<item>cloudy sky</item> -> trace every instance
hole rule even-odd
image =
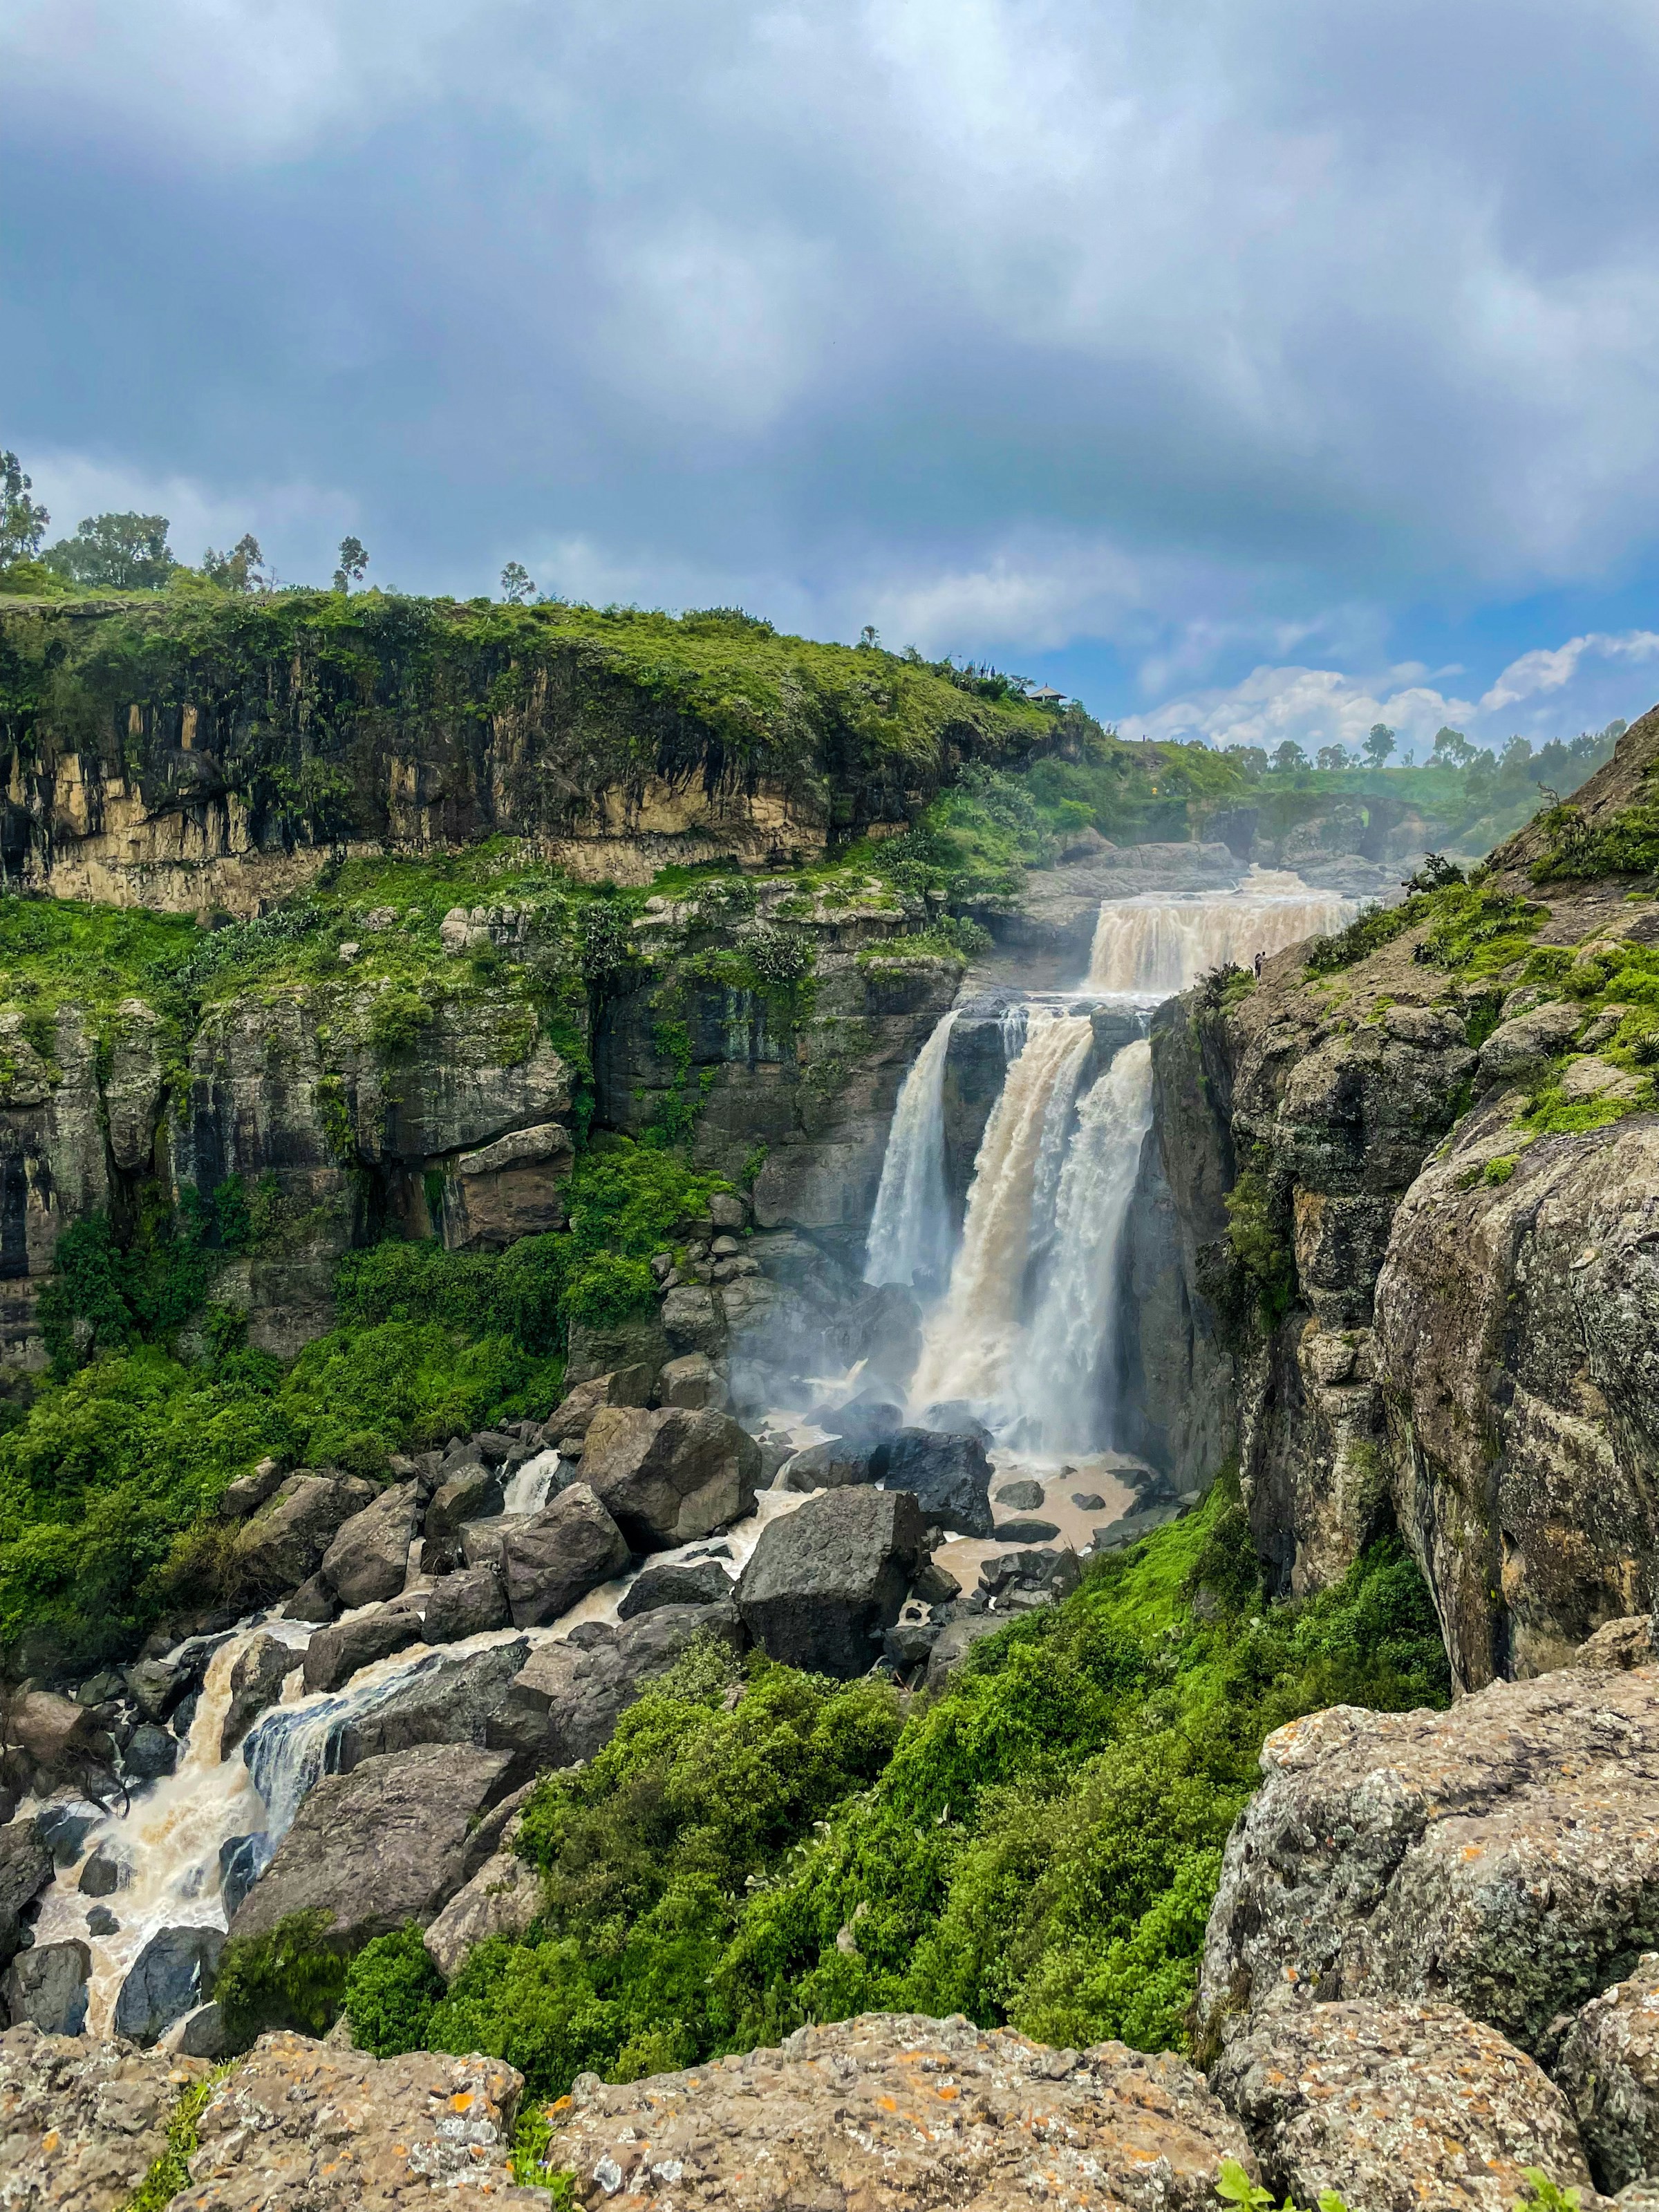
[[[348,529],[368,544],[374,580],[471,594],[519,558],[548,592],[672,606],[738,602],[797,629],[965,653],[1058,683],[1128,729],[1255,741],[1354,738],[1380,716],[1421,739],[1449,719],[1481,739],[1570,733],[1659,698],[1659,12],[1638,0],[2,0],[0,443],[19,449],[62,529],[106,506],[167,511],[185,558],[254,528],[284,579],[324,580]]]

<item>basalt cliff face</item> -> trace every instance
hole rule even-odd
[[[1178,1230],[1184,1315],[1178,1389],[1164,1396],[1194,1462],[1222,1445],[1237,1455],[1257,1546],[1285,1589],[1307,1591],[1339,1577],[1377,1528],[1395,1522],[1429,1578],[1460,1685],[1547,1671],[1604,1621],[1654,1605],[1659,1583],[1659,1124],[1651,1090],[1659,912],[1632,867],[1659,747],[1658,711],[1635,725],[1573,805],[1499,848],[1477,886],[1433,890],[1334,951],[1299,947],[1267,963],[1261,979],[1218,977],[1161,1010],[1152,1030],[1161,1141],[1146,1188],[1168,1184]]]
[[[535,840],[546,856],[585,879],[645,882],[663,865],[733,857],[759,866],[821,854],[830,838],[905,826],[965,760],[1016,763],[1054,745],[1058,719],[1024,702],[981,699],[895,657],[775,637],[769,626],[731,611],[687,618],[296,592],[244,600],[223,595],[0,605],[0,748],[6,779],[0,845],[7,879],[67,896],[182,911],[216,908],[246,915],[304,886],[335,852],[428,852],[500,834]]]

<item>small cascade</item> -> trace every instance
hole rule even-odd
[[[556,1486],[560,1460],[558,1451],[550,1449],[541,1452],[522,1464],[511,1476],[504,1487],[502,1511],[507,1515],[532,1516],[544,1510]]]
[[[917,1406],[954,1398],[994,1404],[1006,1399],[1008,1367],[1017,1339],[1027,1270],[1050,1238],[1078,1086],[1095,1040],[1089,1017],[1035,1003],[1029,1009],[1024,1044],[1011,1066],[980,1148],[960,1245],[945,1297],[927,1322],[922,1355],[911,1395]]]
[[[122,1812],[112,1812],[88,1834],[77,1868],[61,1870],[44,1899],[35,1938],[40,1943],[78,1938],[91,1955],[87,2033],[110,2034],[116,2000],[127,1973],[149,1940],[165,1926],[226,1926],[218,1878],[220,1846],[232,1837],[265,1827],[265,1812],[240,1753],[222,1759],[220,1746],[235,1663],[252,1636],[289,1631],[289,1623],[268,1622],[230,1638],[211,1656],[186,1743],[174,1774],[148,1786]],[[123,1864],[128,1878],[105,1902],[119,1923],[114,1933],[94,1936],[87,1927],[87,1910],[97,1901],[78,1889],[78,1867],[100,1849]],[[308,1631],[297,1627],[294,1658],[297,1668]]]
[[[1331,933],[1354,918],[1356,902],[1310,887],[1292,873],[1255,869],[1240,890],[1169,896],[1152,895],[1103,903],[1093,940],[1087,987],[1101,992],[1162,998],[1182,991],[1209,969],[1231,963],[1249,967],[1258,953],[1270,957],[1312,935]]]
[[[951,1034],[957,1017],[954,1009],[939,1021],[907,1075],[896,1105],[867,1242],[865,1280],[873,1285],[891,1284],[908,1287],[918,1275],[942,1279],[949,1265],[953,1237],[945,1180],[943,1087]]]
[[[1151,1046],[1144,1038],[1122,1047],[1083,1100],[1059,1182],[1053,1245],[1040,1294],[1015,1372],[1014,1394],[1020,1441],[1042,1452],[1082,1453],[1119,1442],[1112,1428],[1121,1361],[1117,1319],[1123,1238],[1152,1109]]]

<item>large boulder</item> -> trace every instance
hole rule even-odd
[[[88,1945],[73,1939],[35,1947],[18,1952],[0,1982],[0,1994],[11,2022],[28,2022],[51,2035],[76,2036],[82,2032],[87,2016],[91,1958]]]
[[[1007,2030],[981,2031],[963,2020],[875,2014],[825,2027],[801,2027],[780,2047],[617,2087],[580,2075],[568,2100],[554,2110],[550,2163],[588,2176],[623,2203],[643,2203],[657,2193],[664,2168],[738,2212],[778,2206],[905,2206],[908,2211],[1024,2212],[1034,2202],[1098,2209],[1098,2212],[1214,2212],[1217,2168],[1230,2156],[1255,2173],[1249,2144],[1192,2067],[1174,2054],[1145,2055],[1108,2042],[1083,2053],[1054,2051]]]
[[[1589,2189],[1589,2176],[1568,2100],[1538,2066],[1494,2032],[1448,2005],[1395,2007],[1359,1999],[1267,2012],[1228,2051],[1211,2075],[1211,2087],[1249,2131],[1268,2185],[1297,2204],[1312,2203],[1322,2191],[1333,2190],[1356,2212],[1419,2212],[1431,2202],[1438,2212],[1506,2212],[1526,2197],[1525,2169],[1540,2167],[1559,2186]]]
[[[1200,2051],[1241,2033],[1263,2003],[1364,1996],[1410,2004],[1451,2002],[1528,2051],[1542,2048],[1556,2015],[1574,2010],[1659,1943],[1659,1669],[1613,1673],[1565,1669],[1533,1681],[1495,1683],[1444,1712],[1377,1713],[1340,1706],[1291,1723],[1268,1738],[1261,1754],[1263,1782],[1230,1839],[1207,1933],[1197,2009]]]
[[[374,1486],[361,1479],[301,1470],[289,1476],[265,1504],[240,1526],[236,1537],[235,1558],[242,1579],[253,1592],[275,1595],[297,1589],[316,1572],[340,1528],[374,1499]]]
[[[143,2045],[153,2045],[167,2027],[211,1997],[225,1936],[220,1929],[199,1926],[175,1926],[161,1929],[149,1940],[125,1978],[116,2002],[112,2026],[117,2035]]]
[[[735,1581],[717,1559],[705,1559],[679,1563],[666,1563],[645,1568],[632,1583],[617,1607],[618,1620],[625,1621],[647,1612],[669,1606],[699,1606],[721,1603],[734,1595]]]
[[[25,1818],[0,1826],[0,1966],[5,1966],[21,1947],[24,1937],[23,1915],[53,1878],[52,1854],[39,1834],[35,1820]]]
[[[592,1377],[569,1390],[544,1425],[543,1435],[547,1443],[562,1447],[567,1443],[584,1440],[595,1413],[606,1407],[646,1406],[652,1394],[653,1371],[641,1362]]]
[[[615,1519],[630,1545],[639,1552],[668,1549],[693,1540],[751,1511],[762,1468],[759,1448],[737,1423],[720,1413],[670,1406],[660,1409],[607,1408],[597,1412],[589,1427],[582,1465],[584,1479]]]
[[[196,2125],[199,2148],[191,2159],[191,2185],[177,2202],[213,2212],[381,2212],[424,2203],[481,2201],[507,2212],[546,2212],[548,2191],[513,2185],[510,2153],[522,2084],[520,2075],[500,2059],[418,2053],[384,2060],[286,2032],[262,2036],[254,2051],[216,2086]]]
[[[601,1622],[580,1623],[567,1637],[549,1640],[532,1650],[488,1722],[487,1741],[514,1755],[515,1779],[523,1779],[544,1767],[568,1765],[592,1756],[609,1741],[618,1717],[649,1683],[670,1668],[700,1636],[717,1639],[735,1654],[744,1647],[744,1632],[734,1606],[726,1603],[714,1606],[674,1606],[650,1610],[617,1627]]]
[[[730,1394],[726,1380],[705,1353],[691,1352],[668,1361],[656,1377],[655,1395],[662,1405],[724,1412],[729,1407]]]
[[[336,1690],[362,1670],[422,1639],[422,1615],[411,1607],[383,1607],[318,1630],[307,1646],[303,1659],[303,1682],[307,1695]]]
[[[241,1741],[254,1719],[279,1700],[283,1680],[301,1660],[299,1652],[275,1635],[263,1633],[254,1638],[239,1654],[232,1668],[229,1699],[221,1732],[221,1758],[228,1757]]]
[[[402,1593],[406,1577],[409,1552],[416,1530],[418,1499],[414,1482],[393,1485],[343,1524],[324,1553],[319,1570],[346,1608],[391,1600]]]
[[[1585,2004],[1563,2039],[1552,2070],[1571,2105],[1595,2182],[1610,2195],[1647,2175],[1659,2175],[1659,1954],[1643,1954],[1632,1974]]]
[[[494,1566],[459,1569],[441,1576],[433,1585],[427,1597],[422,1633],[426,1643],[434,1645],[454,1642],[507,1626],[510,1617],[501,1574]]]
[[[296,1761],[289,1739],[295,1730],[312,1737],[317,1724],[310,1711],[279,1707],[261,1717],[245,1741],[242,1757],[266,1806],[291,1802],[297,1778],[317,1771],[345,1774],[364,1761],[432,1744],[483,1745],[489,1721],[524,1662],[528,1644],[519,1638],[465,1656],[431,1654],[413,1662],[368,1699],[343,1701],[319,1742],[313,1742]]]
[[[858,1443],[835,1437],[794,1453],[782,1468],[782,1486],[799,1493],[872,1484],[877,1480],[876,1465],[878,1455],[884,1455],[885,1446],[877,1443]]]
[[[210,2075],[209,2063],[161,2051],[139,2051],[129,2043],[55,2037],[24,2022],[0,2032],[0,2143],[3,2143],[3,2185],[18,2211],[117,2212],[131,2200],[153,2165],[167,2148],[167,2130],[182,2089]]]
[[[909,1492],[848,1488],[818,1495],[763,1528],[739,1583],[738,1607],[749,1633],[771,1657],[800,1668],[848,1679],[866,1673],[879,1655],[884,1633],[895,1621],[924,1556],[924,1522],[917,1500]]]
[[[507,1754],[458,1744],[427,1744],[392,1756],[366,1759],[349,1774],[325,1774],[311,1788],[268,1868],[238,1907],[228,1930],[233,1940],[267,1933],[291,1912],[320,1911],[331,1917],[330,1941],[343,1949],[355,1949],[374,1936],[392,1933],[411,1920],[424,1927],[489,1855],[474,1840],[473,1816],[494,1801],[510,1763]]]
[[[916,1497],[925,1521],[975,1538],[990,1536],[994,1528],[989,1493],[991,1467],[983,1444],[976,1436],[909,1428],[902,1430],[875,1454],[875,1474],[888,1490],[905,1490]]]
[[[554,1621],[590,1590],[620,1573],[627,1566],[630,1548],[623,1534],[587,1482],[565,1489],[538,1514],[515,1526],[505,1537],[501,1557],[506,1597],[514,1626],[540,1626]]]
[[[423,1572],[441,1575],[454,1566],[461,1557],[460,1532],[467,1523],[499,1516],[503,1510],[504,1487],[500,1469],[489,1468],[475,1457],[442,1478],[429,1503],[424,1522],[422,1565]]]

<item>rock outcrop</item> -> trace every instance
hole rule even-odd
[[[1628,1972],[1659,1940],[1659,1669],[1640,1668],[1613,1674],[1565,1669],[1528,1682],[1496,1683],[1442,1713],[1376,1714],[1340,1706],[1291,1723],[1269,1738],[1262,1753],[1263,1781],[1230,1840],[1207,1933],[1197,2009],[1200,2048],[1219,2049],[1281,2006],[1349,1997],[1410,2005],[1449,2003],[1498,2030],[1524,2052],[1547,2050],[1557,2021]]]
[[[1609,2195],[1659,2173],[1659,1954],[1646,1953],[1630,1975],[1588,2002],[1565,2032],[1553,2063],[1553,2072],[1571,2106],[1595,2181]]]
[[[1269,2185],[1299,2204],[1312,2204],[1322,2191],[1333,2190],[1352,2212],[1418,2212],[1431,2201],[1437,2212],[1508,2212],[1527,2198],[1526,2170],[1540,2169],[1559,2187],[1594,2193],[1569,2100],[1529,2057],[1450,2006],[1395,2006],[1363,1998],[1270,2011],[1230,2047],[1211,2077],[1211,2087],[1248,2131]]]
[[[0,2181],[21,2211],[120,2212],[167,2147],[167,2127],[181,2090],[206,2078],[211,2069],[204,2060],[140,2050],[128,2043],[52,2035],[24,2023],[0,2031]]]
[[[1370,952],[1358,944],[1308,969],[1299,947],[1267,961],[1261,977],[1215,978],[1159,1011],[1152,1029],[1158,1147],[1145,1160],[1130,1247],[1155,1251],[1160,1212],[1181,1260],[1176,1283],[1151,1264],[1136,1275],[1131,1341],[1153,1446],[1183,1486],[1236,1455],[1259,1553],[1279,1590],[1310,1591],[1338,1577],[1374,1533],[1397,1525],[1430,1581],[1459,1687],[1557,1667],[1603,1621],[1652,1606],[1659,1595],[1659,1524],[1652,1498],[1659,1326],[1653,1206],[1659,1160],[1644,1037],[1623,1002],[1589,1017],[1628,951],[1638,983],[1659,937],[1659,915],[1620,878],[1534,880],[1547,836],[1534,828],[1493,855],[1492,871],[1458,910],[1420,902]],[[1659,748],[1658,710],[1626,732],[1613,758],[1574,798],[1586,825],[1639,800]],[[1522,1119],[1547,1091],[1553,1119]]]
[[[745,1627],[769,1657],[811,1671],[851,1679],[866,1672],[879,1653],[884,1632],[892,1626],[925,1556],[923,1520],[915,1498],[905,1491],[885,1492],[860,1487],[828,1491],[763,1528],[738,1584],[738,1601]]]
[[[1024,2212],[1036,2196],[1097,2212],[1211,2212],[1219,2162],[1231,2156],[1254,2170],[1247,2140],[1185,2060],[1103,2043],[1085,2052],[1054,2051],[1008,2031],[981,2032],[964,2021],[872,2014],[832,2026],[799,2029],[781,2046],[614,2088],[586,2074],[553,2113],[548,2168],[573,2170],[578,2201],[588,2208],[668,2197],[719,2201],[741,2212],[848,2202],[881,2211],[939,2212],[969,2203],[981,2212]]]
[[[667,1406],[655,1411],[609,1407],[595,1413],[588,1428],[582,1462],[583,1478],[635,1550],[643,1553],[677,1547],[709,1534],[751,1510],[760,1474],[760,1449],[736,1421],[718,1412]]]

